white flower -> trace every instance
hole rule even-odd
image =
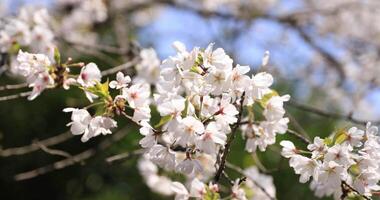
[[[98,116],[95,117],[91,119],[88,130],[88,132],[85,132],[81,139],[83,143],[84,142],[86,142],[91,138],[100,135],[100,134],[105,135],[110,134],[112,133],[110,129],[117,127],[117,122],[112,119],[108,117]]]
[[[157,109],[159,112],[161,116],[166,116],[170,115],[174,117],[180,116],[182,111],[185,109],[185,100],[183,97],[179,96],[174,98],[173,98],[166,101],[158,105],[157,104]]]
[[[246,94],[246,99],[245,101],[247,105],[251,105],[253,104],[255,100],[260,100],[266,93],[270,92],[269,86],[270,87],[273,83],[273,76],[265,72],[262,72],[255,75],[252,75],[251,81],[247,87]]]
[[[143,105],[145,106],[138,107],[134,109],[134,114],[133,112],[132,120],[137,123],[140,123],[142,121],[149,121],[151,117],[151,110],[149,106],[147,105]]]
[[[173,182],[171,186],[172,191],[176,194],[175,196],[175,200],[188,200],[189,198],[189,193],[185,186],[182,183],[178,182]]]
[[[324,157],[324,162],[334,161],[336,163],[340,164],[345,167],[349,167],[350,166],[354,163],[352,159],[349,151],[349,147],[342,145],[337,144],[327,150],[327,152]]]
[[[54,81],[51,76],[50,76],[46,73],[40,73],[36,79],[34,80],[35,81],[28,86],[33,87],[32,93],[28,96],[28,100],[32,100],[36,98],[37,96],[41,94],[42,91],[50,85],[53,85],[54,83]]]
[[[42,54],[31,54],[20,50],[17,57],[18,65],[16,65],[14,69],[14,73],[21,75],[25,77],[29,86],[29,87],[33,87],[32,93],[27,99],[31,100],[35,99],[43,90],[50,86],[54,86],[54,80],[50,74],[49,75],[48,68],[52,65],[49,59],[46,55]]]
[[[68,108],[66,108],[62,111],[67,112],[72,112],[71,118],[72,122],[68,123],[67,126],[71,126],[70,130],[74,135],[78,135],[82,134],[88,129],[88,125],[89,125],[92,118],[88,111],[84,109]]]
[[[290,161],[290,165],[293,169],[294,168],[295,173],[301,175],[299,181],[302,183],[306,183],[312,175],[315,178],[313,179],[318,179],[318,175],[319,165],[317,161],[313,159],[308,158],[300,155],[294,155]]]
[[[236,115],[239,113],[235,106],[230,103],[230,98],[224,95],[220,101],[220,104],[217,112],[215,113],[214,113],[216,121],[217,121],[223,124],[232,124],[238,121]]]
[[[249,66],[241,66],[238,64],[232,71],[231,76],[230,74],[229,81],[231,82],[234,89],[241,90],[241,91],[247,88],[247,83],[250,82],[250,78],[246,75],[245,74],[249,72],[250,68]]]
[[[216,150],[216,146],[217,144],[221,145],[224,145],[226,141],[227,137],[224,133],[220,131],[215,122],[211,122],[207,125],[206,129],[203,134],[196,139],[195,144],[197,148],[209,154],[215,154],[217,149]]]
[[[228,75],[225,71],[221,70],[213,70],[207,75],[206,79],[207,83],[212,86],[213,90],[212,89],[212,94],[216,95],[220,95],[224,90],[226,86],[227,77]]]
[[[110,129],[117,127],[117,122],[112,119],[108,117],[98,116],[92,118],[88,111],[84,109],[67,108],[62,111],[67,112],[72,112],[72,114],[71,118],[72,122],[68,123],[67,126],[71,126],[70,131],[75,135],[79,135],[83,134],[82,138],[81,139],[82,142],[87,142],[90,138],[103,134],[103,135],[110,134],[112,133]]]
[[[362,145],[361,139],[362,140],[364,135],[364,131],[359,129],[355,127],[352,127],[347,131],[346,136],[347,138],[345,142],[347,142],[353,147],[357,147]]]
[[[371,196],[371,190],[376,191],[380,190],[380,186],[378,184],[380,178],[378,173],[374,171],[366,171],[362,173],[361,173],[354,179],[353,186],[356,189],[362,194]]]
[[[232,187],[232,199],[235,200],[247,200],[246,194],[244,190],[245,189],[240,188],[239,183],[239,179],[237,179],[236,181],[235,179],[234,185]]]
[[[97,83],[101,81],[101,73],[99,69],[95,63],[90,63],[88,64],[82,68],[79,76],[77,80],[77,82],[83,86],[84,87],[89,87],[93,86]]]
[[[142,126],[139,131],[145,137],[139,141],[139,144],[144,148],[149,148],[156,144],[156,136],[154,132],[152,127],[146,122],[142,122],[141,124]]]
[[[184,118],[180,121],[180,125],[178,127],[177,131],[174,133],[177,140],[177,143],[183,146],[185,146],[189,143],[194,143],[196,136],[202,134],[204,131],[204,125],[198,120],[191,116],[187,116],[189,117]]]
[[[262,59],[262,67],[264,67],[268,65],[270,57],[270,52],[269,51],[265,51],[264,55]]]
[[[171,151],[170,148],[162,146],[162,145],[157,144],[153,146],[152,146],[149,151],[148,153],[149,159],[158,165],[167,169],[170,170],[174,169],[176,163],[175,162],[175,156],[174,152]]]
[[[324,162],[321,168],[320,172],[318,176],[318,182],[322,183],[329,187],[333,189],[340,187],[341,181],[344,180],[345,176],[344,168],[339,164],[333,161],[326,161],[328,162]]]
[[[281,154],[283,156],[286,158],[290,158],[296,155],[297,155],[298,151],[294,145],[291,141],[283,140],[285,141],[281,141],[280,144],[283,148]]]
[[[285,111],[282,104],[290,99],[290,97],[289,95],[285,95],[283,96],[275,96],[271,97],[269,101],[267,103],[264,111],[263,114],[267,120],[271,121],[283,118]]]
[[[126,99],[127,100],[130,107],[133,108],[137,108],[143,106],[145,106],[149,104],[150,90],[150,86],[147,84],[135,84],[128,88],[123,88],[122,93],[122,94]]]
[[[198,198],[202,198],[206,193],[206,188],[205,184],[198,179],[196,178],[194,178],[191,183],[190,192],[190,196],[193,197]]]
[[[313,143],[308,145],[307,147],[311,152],[312,150],[312,157],[315,158],[316,158],[320,155],[324,155],[327,151],[327,147],[324,141],[324,140],[319,137],[315,137]]]
[[[187,175],[194,175],[203,171],[203,169],[201,165],[198,160],[194,159],[186,158],[186,159],[178,163],[178,164],[176,167],[176,171],[180,172]]]
[[[134,80],[147,82],[153,84],[157,82],[159,77],[160,71],[160,61],[154,49],[152,48],[148,48],[150,49],[142,49],[140,52],[141,61],[135,68],[137,71],[137,75]]]
[[[128,86],[128,82],[129,83],[131,82],[131,78],[127,75],[128,76],[123,76],[125,75],[121,72],[118,72],[116,76],[116,81],[114,80],[109,83],[109,87],[112,88],[114,88],[119,89],[124,88]]]
[[[155,192],[163,195],[168,196],[173,194],[173,190],[171,189],[172,181],[167,177],[158,175],[158,167],[152,162],[145,157],[147,156],[142,156],[139,160],[137,165],[141,176],[142,176],[145,181],[147,185],[151,190]]]
[[[206,49],[204,53],[203,58],[205,64],[207,68],[211,67],[212,68],[223,70],[231,70],[233,61],[225,52],[222,48],[218,48],[215,50],[213,50],[213,43],[211,43]]]

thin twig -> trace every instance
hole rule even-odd
[[[237,121],[232,129],[230,136],[228,139],[227,143],[225,145],[223,153],[221,158],[219,167],[215,175],[214,180],[217,183],[219,180],[225,167],[225,163],[227,158],[227,156],[230,150],[231,145],[236,135],[238,127],[240,126],[241,118],[242,120],[243,110],[243,104],[245,96],[245,93],[243,93],[240,100],[240,105],[239,114],[237,120]]]
[[[36,141],[36,145],[40,147],[40,149],[47,153],[51,155],[56,155],[68,158],[69,158],[73,157],[67,152],[61,150],[48,148],[48,147],[41,143],[37,142]]]
[[[367,197],[367,196],[362,194],[350,185],[345,181],[342,181],[342,185],[347,187],[352,191],[363,197],[363,198],[367,200],[371,200],[371,198]]]
[[[310,140],[306,138],[297,132],[293,130],[289,129],[288,128],[287,132],[292,135],[296,137],[302,141],[302,142],[306,144],[310,144],[312,142],[308,141]]]
[[[106,162],[111,164],[112,163],[119,161],[121,161],[129,158],[136,155],[139,155],[145,152],[145,150],[143,149],[139,149],[131,152],[126,152],[119,154],[111,156],[107,158],[106,157]]]
[[[0,101],[5,101],[19,98],[23,98],[28,96],[33,92],[29,91],[27,92],[23,92],[16,94],[5,96],[0,97]]]
[[[64,159],[42,167],[25,172],[15,175],[14,178],[17,181],[25,180],[37,177],[38,176],[43,175],[52,171],[58,170],[75,164],[86,160],[93,156],[98,152],[100,152],[106,149],[116,142],[120,140],[125,136],[127,135],[127,128],[123,128],[123,129],[115,133],[109,138],[108,138],[103,141],[95,148],[91,148],[69,158]]]
[[[102,71],[102,76],[106,76],[109,75],[114,74],[119,71],[127,69],[134,66],[139,63],[140,58],[136,58],[138,57],[135,58],[131,61],[115,67]]]
[[[29,85],[26,83],[19,83],[21,84],[7,85],[0,86],[0,91],[8,90],[12,90],[17,89],[25,88]]]
[[[5,149],[0,149],[0,157],[7,157],[11,156],[22,155],[36,151],[40,149],[40,146],[36,145],[39,144],[47,147],[62,143],[66,141],[74,136],[69,132],[65,132],[58,135],[42,140],[33,142],[29,145]]]

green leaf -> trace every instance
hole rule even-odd
[[[333,139],[332,139],[328,137],[324,139],[324,143],[328,146],[331,146],[333,143]]]
[[[279,96],[279,94],[274,90],[273,90],[269,93],[264,95],[262,99],[260,101],[259,99],[259,104],[264,108],[265,108],[268,102],[271,98],[275,96]]]
[[[17,54],[21,47],[19,43],[17,42],[13,44],[12,45],[9,50],[9,53],[12,54]]]
[[[172,120],[173,116],[172,115],[169,115],[162,117],[159,122],[159,123],[154,126],[156,128],[158,128],[165,124],[171,120]]]
[[[185,107],[181,114],[181,115],[183,118],[187,116],[188,115],[188,111],[189,101],[187,98],[185,102]]]
[[[340,144],[344,142],[347,138],[347,134],[345,129],[340,129],[335,133],[334,142],[335,140],[334,144]]]
[[[359,168],[358,164],[357,164],[350,166],[349,171],[350,173],[356,176],[358,176],[361,172],[360,168]]]
[[[103,84],[99,82],[94,86],[85,88],[81,87],[80,88],[91,93],[100,97],[101,98],[106,100],[110,98],[109,87],[109,82],[108,80]]]
[[[335,143],[336,144],[342,144],[345,140],[346,142],[347,136],[346,134],[341,134],[336,138]]]
[[[54,59],[57,65],[60,66],[61,62],[61,56],[59,51],[57,47],[55,47],[54,50]]]
[[[213,191],[208,188],[210,187],[206,187],[206,193],[203,197],[204,200],[219,200],[220,198],[220,197],[219,193]]]

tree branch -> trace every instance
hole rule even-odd
[[[97,152],[102,151],[106,149],[116,142],[120,140],[125,136],[127,135],[127,128],[126,127],[111,135],[111,137],[106,139],[99,144],[96,148],[92,148],[70,157],[39,168],[18,174],[14,176],[15,181],[20,181],[29,179],[34,178],[38,176],[43,175],[52,171],[62,169],[80,162],[82,162],[88,159],[96,154]]]
[[[6,157],[18,155],[22,155],[33,152],[40,149],[40,145],[47,147],[62,143],[66,141],[74,136],[69,132],[65,132],[58,135],[42,140],[37,140],[33,142],[29,145],[5,149],[0,149],[0,157]]]
[[[238,127],[240,126],[241,118],[242,120],[243,110],[243,104],[245,96],[245,92],[241,95],[240,104],[239,114],[237,120],[237,121],[234,125],[233,129],[232,129],[230,137],[229,137],[227,142],[225,145],[222,157],[221,158],[219,167],[214,178],[214,179],[216,183],[219,181],[220,177],[222,174],[225,167],[225,165],[228,153],[229,153],[231,145],[236,135]]]

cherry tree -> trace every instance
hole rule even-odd
[[[288,165],[299,178],[299,183],[307,185],[317,197],[332,197],[336,199],[370,199],[379,194],[380,166],[379,160],[380,140],[376,121],[371,117],[376,115],[376,109],[368,109],[370,101],[365,97],[376,93],[378,83],[377,26],[372,26],[372,20],[377,18],[378,3],[369,1],[340,0],[327,5],[314,1],[302,1],[297,9],[287,9],[286,4],[276,0],[254,1],[226,0],[199,0],[195,1],[165,0],[149,1],[83,0],[60,0],[50,9],[30,6],[21,7],[16,14],[4,14],[0,22],[1,78],[18,80],[17,84],[3,84],[0,88],[0,103],[25,98],[29,101],[38,101],[46,93],[64,92],[67,97],[81,99],[81,104],[62,105],[62,112],[56,114],[66,116],[67,132],[25,146],[0,149],[1,157],[20,156],[39,150],[51,155],[65,157],[60,161],[14,175],[16,181],[31,179],[81,162],[108,148],[128,134],[135,134],[139,139],[127,152],[110,156],[103,162],[112,163],[132,157],[137,159],[136,166],[145,185],[155,194],[177,199],[285,199],[276,187],[274,179],[278,178],[264,166],[258,155],[273,153],[289,160]],[[141,44],[133,35],[165,11],[165,6],[195,14],[205,20],[231,20],[235,22],[231,27],[224,27],[225,35],[218,33],[204,46],[190,46],[180,41],[172,41],[173,54],[160,58],[158,49]],[[296,34],[309,49],[310,55],[305,67],[289,75],[281,71],[282,63],[274,62],[269,51],[261,51],[259,66],[239,64],[239,56],[244,50],[234,47],[246,29],[254,27],[258,20],[266,20],[279,24],[286,34]],[[320,134],[309,134],[304,128],[312,125],[300,123],[287,108],[296,109],[304,115],[315,115],[339,120],[338,127],[330,133],[323,127],[319,127]],[[64,149],[57,149],[52,147],[70,139],[80,141],[83,145],[97,139],[102,140],[96,146],[73,156]],[[275,87],[288,82],[294,83],[294,79],[302,81],[298,85],[305,85],[310,93],[322,94],[309,101],[295,92]],[[254,161],[243,165],[231,162],[231,153],[238,143],[246,155],[251,155]],[[320,43],[333,43],[330,51]],[[124,125],[137,127],[138,131],[127,130]],[[72,96],[72,91],[79,91],[80,96]],[[159,39],[149,37],[147,41]],[[276,48],[270,52],[276,55]]]

